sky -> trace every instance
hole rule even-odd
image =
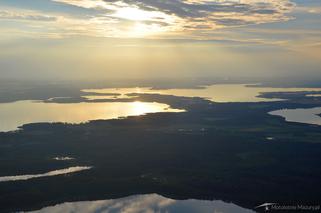
[[[67,79],[84,80],[134,78],[174,78],[221,77],[225,78],[252,77],[288,77],[317,78],[321,73],[321,1],[315,0],[140,0],[0,0],[0,72],[1,78],[38,79]]]

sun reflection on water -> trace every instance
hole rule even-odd
[[[47,103],[31,101],[19,101],[17,102],[0,104],[0,131],[8,131],[15,130],[20,126],[24,124],[42,122],[56,122],[79,123],[86,122],[91,120],[108,119],[113,119],[121,117],[142,115],[148,113],[165,112],[180,112],[183,110],[174,109],[170,108],[167,104],[143,102],[119,102],[97,103],[73,103],[69,104]]]

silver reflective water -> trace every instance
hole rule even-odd
[[[48,103],[32,101],[19,101],[17,102],[0,104],[0,131],[8,131],[15,130],[21,125],[30,123],[47,122],[55,122],[78,123],[86,122],[90,120],[109,119],[117,118],[127,116],[132,116],[158,112],[180,112],[183,110],[172,109],[167,104],[140,102],[123,102],[101,103],[78,103],[66,104]]]
[[[166,198],[156,194],[150,194],[148,195],[140,195],[117,199],[111,200],[90,201],[67,203],[65,203],[50,207],[47,207],[33,213],[56,213],[58,212],[71,213],[75,212],[80,213],[147,213],[217,213],[250,213],[254,211],[246,209],[240,207],[236,205],[231,203],[227,203],[220,201],[212,201],[190,200],[184,200],[180,201]]]
[[[175,109],[171,109],[168,105],[160,103],[134,102],[119,102],[97,103],[77,103],[67,104],[47,103],[31,101],[19,101],[17,102],[0,104],[0,131],[8,131],[15,130],[20,126],[27,123],[48,122],[55,122],[78,123],[86,122],[92,120],[117,118],[127,116],[140,115],[148,113],[161,112],[182,112],[182,110]],[[109,99],[130,98],[132,93],[141,93],[171,95],[189,97],[203,97],[215,102],[249,102],[272,101],[276,101],[281,99],[270,99],[257,97],[264,92],[284,92],[307,91],[321,91],[321,88],[277,88],[255,87],[250,87],[244,84],[220,84],[208,86],[200,89],[179,89],[157,90],[150,88],[131,88],[87,89],[82,91],[87,92],[93,92],[99,95],[83,96],[89,100],[98,99]]]
[[[75,160],[75,158],[66,156],[67,157],[54,157],[53,159],[57,161],[68,161]]]
[[[20,181],[38,178],[55,176],[78,172],[91,169],[93,167],[83,166],[78,166],[74,167],[70,167],[68,168],[51,171],[45,173],[39,174],[28,174],[24,175],[6,176],[0,177],[0,182]]]
[[[87,96],[87,98],[92,99],[106,99],[129,98],[134,96],[127,96],[133,93],[139,93],[171,95],[187,97],[201,97],[215,102],[219,102],[223,103],[228,102],[250,102],[273,101],[278,101],[282,99],[274,99],[258,97],[260,94],[267,92],[288,92],[311,91],[321,91],[321,88],[277,88],[265,87],[249,86],[245,84],[218,84],[204,87],[199,89],[173,89],[161,90],[149,88],[148,87],[142,88],[118,88],[96,89],[87,89],[82,91],[87,92],[91,92],[101,94],[118,94],[120,95],[106,96]]]
[[[315,107],[317,108],[299,109],[285,109],[269,112],[270,115],[280,116],[284,118],[285,118],[286,121],[291,122],[303,123],[308,124],[321,125],[321,116],[320,118],[321,111],[321,107]]]
[[[309,95],[305,95],[308,97],[321,97],[321,94],[307,94]]]

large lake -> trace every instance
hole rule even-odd
[[[82,91],[93,93],[89,96],[82,96],[88,100],[101,99],[114,99],[113,102],[87,103],[89,102],[73,103],[48,103],[37,101],[19,101],[11,103],[0,103],[0,131],[8,131],[17,130],[18,127],[24,124],[43,122],[55,122],[78,123],[86,122],[91,120],[106,119],[110,119],[128,116],[135,116],[148,113],[163,112],[180,112],[183,110],[173,109],[162,103],[136,102],[115,102],[121,98],[132,98],[131,93],[141,93],[171,95],[189,97],[203,97],[215,102],[247,102],[276,101],[280,99],[269,99],[257,97],[264,92],[283,92],[306,91],[321,91],[321,88],[277,88],[255,87],[250,87],[243,84],[220,84],[218,85],[213,85],[198,89],[174,89],[160,90],[148,88],[119,88],[97,89],[87,89]]]
[[[65,203],[50,207],[47,207],[35,212],[36,213],[58,213],[56,212],[73,213],[75,212],[80,213],[112,213],[116,212],[133,213],[217,213],[252,213],[252,210],[245,209],[231,203],[227,203],[220,201],[213,201],[191,200],[175,200],[166,198],[156,194],[150,194],[148,195],[140,195],[117,199],[111,200],[90,201],[67,203]]]
[[[286,92],[309,91],[321,91],[321,88],[274,88],[266,87],[248,86],[244,84],[218,84],[204,87],[199,89],[173,89],[161,90],[149,88],[118,88],[96,89],[87,89],[82,91],[87,92],[92,92],[102,94],[106,94],[111,93],[115,94],[118,93],[119,95],[112,96],[112,98],[129,98],[128,94],[135,93],[159,94],[180,96],[189,97],[203,97],[215,102],[252,102],[273,101],[277,101],[281,99],[273,99],[257,97],[261,94],[267,92]],[[111,98],[111,96],[94,96],[94,98],[107,98]]]
[[[179,112],[183,110],[171,109],[168,105],[159,103],[135,102],[121,102],[99,103],[75,103],[69,104],[47,103],[36,101],[19,101],[17,102],[0,104],[0,131],[10,131],[15,130],[20,126],[24,124],[42,122],[56,122],[79,123],[86,122],[90,120],[109,119],[117,118],[127,116],[134,116],[148,113],[163,112]]]

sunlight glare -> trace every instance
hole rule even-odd
[[[149,112],[153,112],[158,110],[157,108],[159,107],[155,106],[152,106],[145,103],[139,102],[140,101],[136,101],[132,103],[132,112],[133,110],[134,114],[138,114],[140,115],[145,114]]]
[[[153,19],[158,17],[160,15],[156,12],[152,12],[141,10],[137,8],[125,7],[127,8],[122,8],[117,11],[114,15],[116,17],[130,20],[137,21],[145,21]]]
[[[136,7],[132,7],[128,6],[129,7],[122,7],[117,9],[114,14],[110,15],[112,17],[127,20],[126,26],[127,28],[124,33],[124,37],[140,37],[149,36],[161,33],[170,30],[176,21],[176,17],[167,14],[159,11],[147,11]]]

